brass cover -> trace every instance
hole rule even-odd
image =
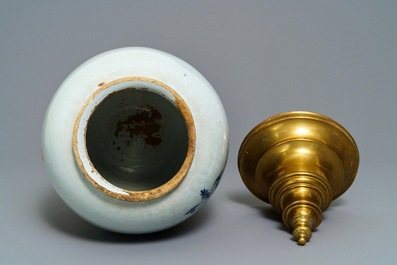
[[[281,214],[285,226],[293,230],[293,237],[301,246],[311,239],[312,231],[322,222],[322,212],[328,208],[332,201],[340,196],[351,186],[357,173],[359,162],[359,153],[355,141],[346,129],[332,119],[320,114],[302,111],[294,111],[280,114],[267,119],[258,125],[246,136],[239,150],[238,163],[240,174],[245,185],[255,196],[264,201],[271,204],[276,211]]]

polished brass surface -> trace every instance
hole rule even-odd
[[[282,220],[286,227],[292,229],[293,238],[301,245],[305,245],[310,239],[313,231],[322,222],[322,212],[328,208],[332,201],[344,193],[352,184],[357,172],[359,161],[359,154],[358,149],[351,135],[339,124],[333,120],[320,114],[302,111],[294,111],[280,114],[270,118],[257,125],[245,138],[239,150],[238,163],[240,174],[245,185],[252,193],[260,199],[271,204],[274,209],[282,215]]]

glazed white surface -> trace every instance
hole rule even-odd
[[[42,151],[45,166],[54,188],[63,200],[79,215],[90,222],[109,230],[126,233],[146,233],[162,230],[182,222],[202,206],[214,191],[225,166],[228,152],[228,129],[226,116],[221,102],[213,88],[200,73],[187,63],[169,54],[149,48],[134,47],[117,49],[100,54],[84,63],[73,71],[62,84],[54,96],[48,108],[43,127],[42,138]],[[88,182],[77,165],[73,154],[72,145],[73,128],[77,117],[87,99],[98,89],[98,84],[107,83],[117,79],[135,76],[145,77],[157,80],[166,84],[178,93],[186,103],[192,114],[196,131],[196,148],[193,161],[187,175],[177,188],[164,196],[153,200],[142,202],[131,202],[116,199],[101,192]]]

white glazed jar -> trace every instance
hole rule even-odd
[[[218,185],[227,160],[228,148],[228,129],[226,116],[221,101],[207,80],[189,64],[169,54],[149,48],[132,47],[113,50],[98,55],[84,63],[72,72],[62,84],[54,96],[47,110],[42,133],[42,153],[45,166],[54,188],[63,200],[78,214],[86,220],[102,228],[123,233],[145,233],[159,231],[178,224],[193,214],[207,201]]]

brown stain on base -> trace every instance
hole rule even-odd
[[[114,133],[116,137],[119,137],[120,133],[124,131],[126,132],[130,139],[125,139],[125,144],[130,145],[132,140],[137,137],[142,137],[146,145],[157,146],[161,144],[162,140],[160,133],[162,117],[161,113],[156,109],[148,105],[148,108],[144,110],[139,111],[135,114],[130,116],[126,119],[117,123],[117,127]]]
[[[195,154],[196,144],[196,132],[194,120],[189,108],[182,98],[171,88],[167,85],[159,81],[145,77],[127,77],[125,78],[118,79],[103,85],[93,94],[87,99],[77,116],[73,131],[73,152],[77,163],[82,173],[89,182],[96,188],[103,193],[108,195],[116,199],[134,202],[141,202],[155,199],[175,189],[185,177],[192,163]],[[122,193],[113,191],[108,189],[100,183],[93,179],[88,173],[81,159],[78,147],[78,141],[77,137],[79,126],[84,110],[99,93],[113,85],[128,81],[133,81],[136,80],[153,83],[162,87],[172,94],[175,98],[175,104],[181,113],[185,121],[188,131],[188,151],[184,163],[174,177],[166,183],[156,188],[143,191],[134,191],[123,189]],[[90,159],[89,162],[90,166],[95,170],[95,168]],[[84,129],[84,134],[86,137],[86,126]],[[87,156],[88,156],[86,147],[84,151]],[[101,175],[101,180],[106,182]]]

